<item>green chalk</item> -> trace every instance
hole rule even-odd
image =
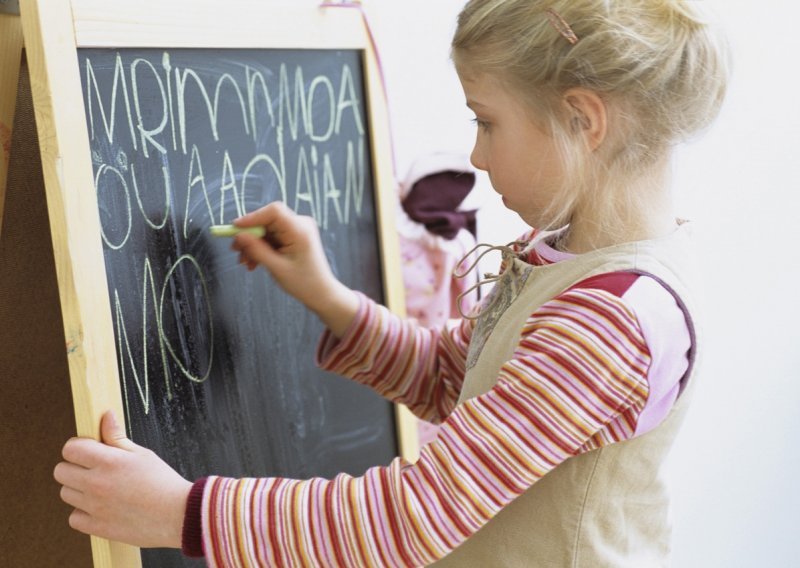
[[[215,225],[210,227],[210,232],[212,236],[219,237],[232,237],[240,233],[248,233],[260,238],[262,238],[266,235],[266,231],[264,227],[253,227],[243,228],[232,225]]]

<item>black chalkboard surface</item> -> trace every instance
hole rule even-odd
[[[319,50],[79,49],[79,57],[124,406],[131,439],[154,450],[189,480],[207,475],[250,476],[330,477],[342,471],[357,475],[370,466],[389,462],[397,453],[393,407],[365,388],[317,369],[313,357],[322,328],[315,317],[277,288],[263,269],[249,274],[230,249],[230,241],[209,236],[210,225],[225,223],[274,199],[317,219],[331,266],[342,281],[380,302],[384,298],[360,51]],[[141,551],[145,566],[193,566],[175,551]]]

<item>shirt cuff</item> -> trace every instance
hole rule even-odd
[[[188,497],[182,532],[182,553],[186,556],[192,558],[201,558],[205,556],[204,554],[202,532],[202,506],[204,489],[208,478],[201,478],[194,483]]]

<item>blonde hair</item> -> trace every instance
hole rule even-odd
[[[602,223],[612,225],[622,221],[615,212],[647,207],[647,197],[623,190],[653,174],[654,166],[669,156],[671,147],[706,129],[718,115],[726,91],[728,79],[728,55],[723,42],[697,12],[694,0],[470,0],[461,12],[452,45],[452,57],[460,72],[491,75],[520,97],[554,139],[560,151],[566,177],[564,195],[567,203],[551,214],[553,229],[567,222],[577,198],[590,199]],[[586,88],[602,96],[609,113],[608,136],[598,152],[589,152],[575,135],[574,117],[569,117],[561,98],[570,88]],[[579,41],[571,42],[561,23],[570,27]]]

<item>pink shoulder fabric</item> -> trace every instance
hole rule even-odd
[[[638,419],[635,435],[641,435],[655,428],[667,415],[677,399],[680,391],[680,382],[688,369],[691,338],[683,312],[670,292],[653,278],[635,272],[615,272],[592,277],[576,284],[572,289],[602,289],[623,299],[636,316],[652,359],[648,374],[649,394],[647,402]]]

